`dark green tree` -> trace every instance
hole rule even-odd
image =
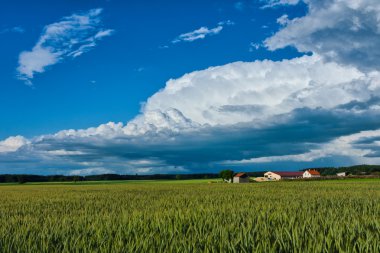
[[[232,181],[234,175],[234,171],[230,170],[223,170],[221,171],[220,171],[219,175],[222,179],[226,181],[230,181],[230,180]]]
[[[19,184],[23,184],[27,182],[27,179],[25,175],[18,175],[17,178]]]

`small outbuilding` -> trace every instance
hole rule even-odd
[[[237,173],[233,178],[233,183],[249,183],[249,176],[245,173]]]

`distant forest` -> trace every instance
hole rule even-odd
[[[81,181],[94,181],[117,180],[148,180],[171,179],[196,179],[219,178],[218,174],[210,173],[204,174],[165,174],[143,175],[130,175],[108,174],[95,175],[83,176],[76,176],[54,175],[49,175],[45,176],[39,175],[17,174],[4,174],[0,175],[0,183],[10,183],[43,182],[58,182]]]
[[[0,175],[0,183],[15,183],[38,182],[59,182],[94,181],[117,180],[145,180],[174,179],[212,179],[219,178],[219,173],[204,173],[202,174],[165,174],[143,175],[130,175],[108,174],[81,176],[50,175],[45,176],[39,175],[17,174],[4,174]],[[319,171],[322,176],[332,176],[340,172],[345,172],[349,175],[380,175],[380,165],[354,165],[356,166],[342,167],[333,167],[311,168]],[[257,172],[247,172],[248,175],[252,177],[261,177],[266,172],[262,171]]]

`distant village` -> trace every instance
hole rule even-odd
[[[299,179],[303,178],[307,179],[316,178],[320,178],[321,176],[320,172],[314,169],[308,169],[310,170],[300,171],[269,171],[265,173],[263,177],[257,177],[253,179],[253,181],[260,182],[271,181],[275,181],[289,179]],[[225,180],[226,182],[239,183],[248,183],[252,181],[247,173],[240,172],[233,176],[232,181],[231,179],[227,180]],[[344,177],[346,176],[346,172],[341,172],[336,174],[337,177]]]

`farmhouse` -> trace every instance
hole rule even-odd
[[[284,171],[278,172],[274,172],[268,171],[270,172],[266,172],[264,175],[265,178],[268,178],[268,180],[276,180],[287,179],[291,179],[302,178],[303,176],[303,172],[289,172]]]
[[[249,176],[245,173],[240,173],[236,174],[233,178],[233,183],[249,183]]]
[[[310,170],[306,170],[303,174],[303,178],[316,178],[321,176],[319,172],[317,170],[309,169]]]

